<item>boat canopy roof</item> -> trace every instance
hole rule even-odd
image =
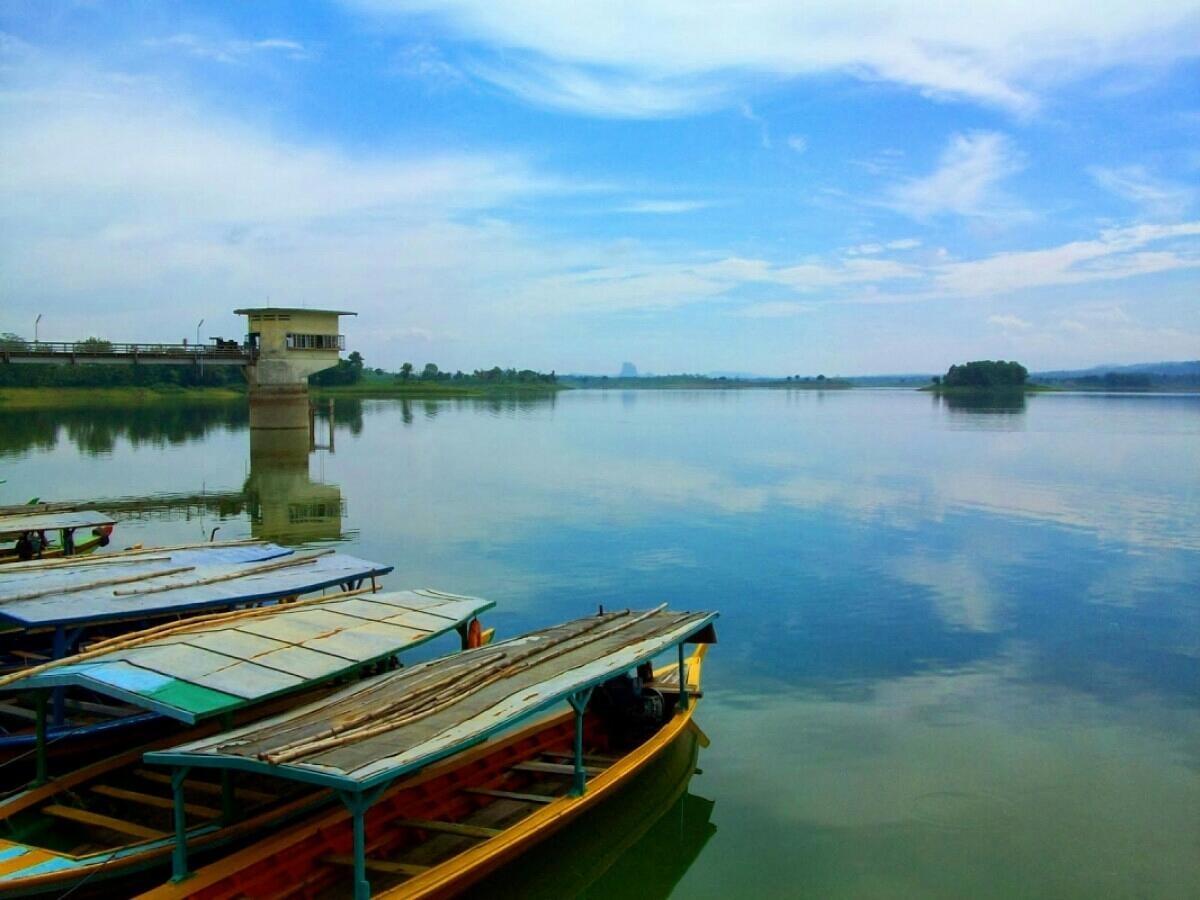
[[[0,516],[0,537],[10,537],[29,532],[66,530],[111,525],[116,521],[111,515],[92,510],[64,510],[52,512],[31,512]]]
[[[272,600],[312,592],[337,584],[353,589],[365,578],[386,574],[392,567],[327,550],[298,552],[272,544],[255,542],[221,545],[206,545],[33,564],[9,565],[0,570],[0,623],[25,628],[83,624],[141,618]]]
[[[365,680],[315,702],[248,726],[146,755],[146,762],[178,766],[245,770],[360,793],[466,749],[562,701],[573,698],[679,644],[715,642],[714,612],[672,612],[661,608],[646,613],[624,612],[601,614]]]
[[[83,687],[189,724],[282,694],[295,692],[405,651],[460,627],[495,604],[491,601],[425,589],[371,593],[262,607],[252,611],[223,614],[195,624],[181,623],[169,633],[158,637],[127,635],[110,651],[74,663],[70,657],[2,686],[9,691],[69,686]]]

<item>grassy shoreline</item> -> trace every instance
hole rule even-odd
[[[931,384],[918,388],[919,391],[937,394],[962,395],[986,395],[1048,393],[1061,392],[1062,388],[1036,384],[1001,386],[948,386]]]
[[[6,387],[0,388],[0,411],[98,406],[142,406],[179,403],[225,403],[245,399],[246,391],[225,387],[210,387],[190,388],[167,386],[141,387],[128,386],[114,387]]]

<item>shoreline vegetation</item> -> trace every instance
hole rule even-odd
[[[184,387],[167,385],[147,386],[122,385],[113,387],[97,386],[70,386],[0,387],[0,411],[85,407],[145,406],[184,403],[227,403],[242,400],[246,395],[245,387]]]

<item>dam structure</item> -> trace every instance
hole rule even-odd
[[[341,310],[267,307],[237,309],[234,313],[247,316],[247,334],[244,346],[254,357],[244,368],[249,388],[250,426],[252,430],[310,429],[308,377],[322,370],[336,366],[346,338],[339,331],[339,317],[357,313]]]
[[[210,344],[117,343],[95,339],[73,342],[9,342],[0,347],[0,364],[58,364],[242,366],[248,385],[251,430],[311,430],[307,379],[312,374],[337,365],[341,351],[345,348],[345,337],[339,331],[340,316],[357,315],[351,311],[279,307],[260,307],[234,310],[248,319],[244,342],[214,338]]]

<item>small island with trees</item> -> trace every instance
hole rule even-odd
[[[1028,369],[1016,361],[990,360],[977,360],[958,365],[951,365],[944,376],[933,376],[932,383],[920,389],[936,393],[993,392],[1039,392],[1053,389],[1028,382]]]

